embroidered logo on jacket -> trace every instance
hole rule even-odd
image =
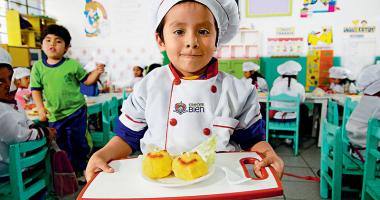
[[[184,113],[188,112],[191,113],[199,113],[204,112],[205,108],[204,103],[189,103],[188,106],[181,101],[180,103],[176,103],[174,108],[174,112],[175,112],[181,115]]]

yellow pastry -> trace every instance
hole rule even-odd
[[[159,150],[161,151],[155,151],[151,152],[144,156],[142,164],[143,174],[148,177],[153,179],[157,179],[165,177],[171,174],[172,170],[172,159],[168,152],[164,150]]]
[[[203,176],[207,174],[208,172],[208,167],[205,161],[200,157],[198,153],[194,152],[187,152],[178,157],[176,157],[173,161],[172,168],[174,173],[176,177],[185,180],[192,180]]]

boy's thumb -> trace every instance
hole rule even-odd
[[[104,164],[99,167],[102,171],[109,173],[113,173],[114,171],[113,167],[112,169],[108,164]]]

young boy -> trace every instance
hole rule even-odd
[[[86,159],[90,149],[85,136],[87,125],[87,109],[84,97],[79,91],[80,82],[89,85],[95,83],[100,75],[104,72],[104,67],[98,67],[92,72],[89,75],[78,62],[72,59],[63,57],[70,46],[71,37],[67,29],[59,25],[51,25],[46,28],[42,35],[42,49],[45,55],[42,60],[40,60],[33,65],[31,76],[31,85],[32,95],[38,109],[40,121],[49,121],[49,126],[57,129],[57,143],[61,149],[67,152],[69,158],[77,172],[83,171],[86,166]],[[47,103],[43,104],[42,94]]]
[[[4,49],[0,48],[0,181],[8,179],[9,151],[9,145],[17,143],[22,142],[39,139],[43,137],[45,133],[49,140],[54,137],[55,133],[54,129],[39,128],[33,124],[33,122],[28,119],[23,109],[17,106],[14,96],[17,88],[13,85],[12,80],[13,69],[11,65],[11,59],[8,53]]]
[[[114,172],[107,163],[112,160],[126,157],[134,151],[141,149],[144,154],[149,150],[149,146],[153,145],[166,150],[172,154],[178,154],[182,152],[189,151],[214,134],[217,138],[217,151],[230,151],[237,150],[239,146],[233,145],[233,141],[239,144],[241,148],[259,152],[265,155],[264,160],[255,164],[255,173],[260,176],[259,168],[272,165],[281,177],[283,170],[283,162],[265,140],[265,131],[259,110],[259,106],[256,93],[252,87],[230,75],[218,71],[218,61],[212,57],[218,44],[228,42],[237,32],[239,21],[238,9],[235,0],[203,0],[191,1],[169,0],[155,0],[155,16],[156,40],[161,50],[166,50],[171,63],[167,66],[156,69],[150,73],[135,87],[134,91],[123,104],[122,113],[119,118],[117,134],[106,146],[93,154],[86,169],[86,178],[89,182],[97,171]]]
[[[19,68],[15,68],[14,71],[13,77],[15,86],[18,88],[16,94],[15,98],[18,103],[25,109],[25,107],[27,104],[31,99],[31,92],[29,88],[30,80],[30,70],[26,68],[22,67],[17,67]]]

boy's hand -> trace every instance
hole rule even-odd
[[[100,74],[104,73],[105,69],[104,71],[105,67],[105,65],[103,64],[96,64],[96,70],[95,68],[96,73]]]
[[[42,123],[43,122],[47,121],[47,113],[48,113],[47,109],[43,107],[44,108],[40,108],[38,109],[39,119]]]
[[[96,152],[91,157],[88,163],[86,168],[85,175],[87,182],[88,182],[94,178],[95,174],[96,173],[102,171],[109,173],[113,173],[114,171],[114,169],[110,167],[107,163],[107,161]]]
[[[266,153],[265,151],[263,160],[260,161],[256,161],[254,165],[254,171],[256,175],[260,178],[262,178],[262,175],[260,169],[264,167],[271,166],[276,170],[277,174],[277,176],[281,179],[283,174],[284,168],[284,163],[282,159],[273,152],[269,153]]]
[[[51,142],[51,141],[55,140],[56,136],[57,133],[55,128],[46,127],[48,131],[48,134],[46,135],[49,145]]]

